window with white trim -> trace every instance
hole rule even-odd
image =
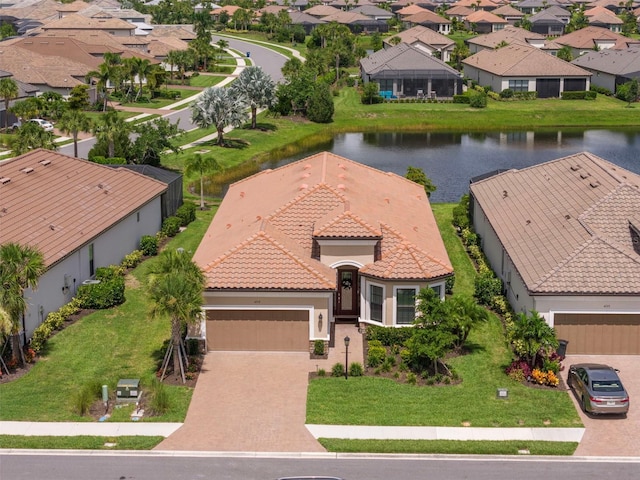
[[[397,288],[395,292],[396,298],[396,324],[408,325],[414,322],[416,315],[416,301],[417,289],[412,287],[413,288]]]
[[[370,320],[371,320],[383,323],[383,314],[384,292],[383,288],[381,286],[370,284],[369,287],[369,294]]]

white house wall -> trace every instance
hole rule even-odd
[[[89,245],[94,244],[94,270],[100,267],[120,264],[126,255],[139,248],[140,238],[144,235],[155,235],[161,228],[161,212],[160,197],[157,197],[137,211],[70,254],[62,260],[49,268],[45,274],[40,278],[38,288],[35,292],[30,290],[24,292],[28,302],[28,310],[25,317],[25,330],[27,338],[31,337],[36,327],[46,318],[47,314],[59,308],[70,301],[83,281],[91,278],[89,262]]]
[[[634,296],[608,295],[598,296],[537,296],[535,301],[536,310],[540,312],[547,320],[550,325],[554,327],[554,314],[560,313],[640,313],[640,296]]]

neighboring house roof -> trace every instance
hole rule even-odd
[[[554,40],[559,44],[578,49],[593,49],[601,42],[615,42],[614,48],[622,49],[627,48],[628,42],[632,42],[632,40],[620,34],[613,32],[606,28],[592,26],[588,26],[557,38]]]
[[[510,44],[516,42],[521,42],[538,41],[542,42],[547,38],[544,35],[528,31],[528,30],[510,25],[504,27],[506,28],[490,33],[478,36],[467,40],[467,43],[481,46],[487,48],[494,48],[503,42]]]
[[[454,6],[460,6],[472,8],[487,9],[495,9],[501,4],[492,0],[459,0],[451,4]]]
[[[359,13],[366,16],[374,18],[384,17],[391,18],[395,15],[388,10],[383,9],[373,5],[363,5],[352,9],[350,11],[355,13]]]
[[[417,42],[432,46],[439,48],[445,48],[453,45],[456,43],[448,37],[441,34],[429,28],[419,25],[400,32],[390,37],[385,38],[385,43],[391,45],[390,40],[395,37],[398,37],[403,43],[414,44]]]
[[[0,64],[4,70],[11,72],[16,80],[22,82],[36,86],[46,86],[50,88],[72,88],[77,85],[85,84],[84,79],[87,73],[93,69],[87,65],[62,57],[53,57],[11,45],[4,45],[0,51]]]
[[[534,24],[536,23],[543,24],[561,24],[565,25],[564,19],[570,18],[571,14],[567,11],[559,7],[555,6],[541,11],[529,17],[529,21]],[[566,14],[560,14],[560,10],[566,12]],[[553,9],[559,9],[554,11]]]
[[[118,18],[88,18],[79,14],[70,14],[60,19],[49,22],[41,27],[44,31],[51,30],[65,30],[69,29],[80,30],[126,30],[133,31],[136,27],[132,24]]]
[[[407,16],[426,11],[428,11],[427,9],[414,4],[410,4],[410,5],[404,7],[396,11],[396,15],[397,14],[401,16]]]
[[[475,12],[472,8],[463,6],[455,6],[445,11],[445,14],[451,16],[461,17],[465,17]]]
[[[384,78],[394,78],[403,72],[431,72],[434,78],[439,77],[460,77],[460,73],[439,59],[420,49],[406,43],[401,43],[393,47],[386,49],[380,50],[360,60],[361,65],[364,73],[375,79]]]
[[[181,173],[150,165],[142,164],[128,164],[124,165],[107,165],[112,168],[122,168],[130,170],[159,181],[165,184],[169,184],[182,177]]]
[[[545,52],[535,47],[522,43],[515,43],[494,50],[484,49],[462,61],[463,64],[501,76],[508,77],[520,76],[527,77],[534,76],[538,77],[559,76],[591,76],[591,73]]]
[[[494,24],[506,24],[508,23],[505,19],[494,14],[490,12],[482,10],[478,10],[473,13],[466,16],[465,21],[470,23],[481,24],[487,24],[485,23]]]
[[[65,13],[76,13],[89,7],[90,6],[88,3],[81,0],[76,0],[72,2],[65,4],[61,4],[57,9],[58,12]]]
[[[601,6],[597,6],[584,12],[585,16],[589,17],[589,23],[592,24],[617,25],[622,25],[624,22],[611,11]]]
[[[307,14],[303,12],[297,11],[289,12],[292,24],[299,24],[303,25],[305,24],[316,25],[326,23],[325,21],[319,18]]]
[[[341,11],[340,9],[331,6],[325,5],[317,5],[307,9],[303,13],[317,17],[322,17],[334,14]]]
[[[37,36],[22,38],[12,44],[13,46],[28,50],[32,52],[48,56],[63,57],[68,59],[85,65],[95,71],[103,61],[101,56],[105,51],[109,51],[108,47],[99,47],[100,56],[95,55],[98,53],[92,46],[73,38],[65,37],[44,37]]]
[[[517,5],[519,9],[528,8],[544,8],[550,6],[558,5],[562,6],[566,6],[572,4],[571,0],[563,1],[565,0],[523,0],[519,2],[518,1]]]
[[[189,44],[186,42],[175,37],[153,37],[149,39],[148,50],[150,55],[156,58],[163,58],[167,56],[170,51],[177,51],[188,50]]]
[[[44,21],[58,18],[58,9],[61,4],[53,0],[41,0],[36,2],[19,4],[12,7],[2,7],[2,15],[11,16],[21,19],[27,19]]]
[[[42,251],[47,266],[51,266],[163,193],[168,188],[165,184],[126,169],[114,169],[84,160],[42,149],[38,149],[0,164],[0,243],[15,242],[36,246]]]
[[[49,38],[65,37],[74,38],[93,46],[94,52],[107,51],[122,51],[122,57],[131,56],[134,51],[136,56],[143,56],[149,42],[148,37],[130,36],[118,36],[112,35],[102,30],[78,30],[71,29],[67,30],[53,30],[45,32],[39,32],[36,37]]]
[[[349,24],[373,22],[376,21],[372,18],[359,13],[355,13],[350,11],[339,11],[335,13],[321,18],[326,22],[336,22],[342,24]]]
[[[530,292],[534,294],[640,294],[640,256],[634,249],[630,228],[640,209],[640,176],[619,167],[589,153],[580,153],[521,170],[511,170],[471,184],[471,192],[487,217],[498,238]]]
[[[450,24],[451,21],[429,10],[425,10],[406,17],[402,20],[414,24],[436,24],[434,25]]]
[[[507,17],[511,18],[516,17],[524,17],[524,13],[519,10],[508,4],[507,5],[503,5],[499,7],[492,11],[493,14],[498,15],[504,18]]]
[[[150,34],[148,38],[154,37],[158,37],[162,38],[168,36],[177,38],[186,42],[188,42],[197,38],[197,35],[193,32],[191,28],[183,26],[177,25],[154,25],[154,27]]]
[[[624,50],[607,49],[600,51],[587,52],[571,62],[583,68],[593,71],[598,71],[614,75],[630,78],[638,78],[640,81],[640,51],[636,48],[631,48]]]
[[[452,268],[435,222],[423,187],[394,174],[386,173],[327,152],[323,152],[273,170],[267,170],[231,185],[223,201],[193,258],[205,274],[208,289],[334,290],[336,286],[336,271],[313,257],[315,240],[380,240],[379,259],[373,263],[362,267],[360,273],[376,277],[424,281],[452,274]]]

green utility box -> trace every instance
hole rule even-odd
[[[137,401],[139,397],[140,393],[139,385],[141,380],[137,379],[122,379],[118,381],[116,393],[116,398],[118,401],[133,402]]]

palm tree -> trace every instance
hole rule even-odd
[[[100,121],[93,125],[92,133],[94,134],[99,142],[107,142],[108,148],[108,155],[110,159],[115,156],[115,141],[119,134],[130,130],[126,122],[120,117],[116,111],[110,111],[100,117]]]
[[[188,176],[198,174],[200,178],[200,209],[204,211],[204,178],[205,174],[213,172],[218,172],[222,170],[222,168],[218,162],[211,156],[203,156],[200,154],[194,154],[196,155],[186,158],[184,165],[184,174]]]
[[[516,315],[511,335],[519,344],[516,352],[523,357],[531,368],[535,368],[538,357],[542,353],[558,347],[558,341],[556,335],[555,330],[547,324],[544,318],[536,311],[532,310],[530,315],[521,312]]]
[[[177,377],[180,372],[184,384],[185,381],[184,368],[186,364],[186,358],[182,336],[183,325],[196,321],[201,313],[202,293],[205,283],[205,278],[198,266],[191,259],[189,255],[182,251],[170,250],[165,250],[158,258],[149,275],[148,292],[152,305],[150,312],[152,318],[158,318],[169,317],[171,321],[171,342],[161,368],[163,380],[168,364],[173,358],[173,375]]]
[[[8,311],[2,307],[1,303],[0,306],[0,346],[4,346],[4,341],[6,336],[10,335],[12,326],[11,318]],[[7,373],[8,369],[1,355],[0,356],[0,376],[3,372]],[[0,285],[2,284],[0,278]]]
[[[88,72],[85,77],[87,81],[96,80],[96,87],[103,99],[103,111],[106,111],[108,98],[108,86],[110,81],[113,81],[114,77],[114,73],[113,68],[106,63],[101,63],[98,70]]]
[[[221,146],[224,145],[224,129],[228,126],[238,127],[246,121],[247,115],[246,106],[244,99],[235,97],[228,89],[217,87],[209,87],[203,91],[200,97],[191,105],[192,115],[192,121],[197,124],[200,128],[207,128],[212,125],[216,126],[217,134],[217,145]]]
[[[259,66],[251,66],[244,69],[230,88],[232,94],[242,97],[248,104],[251,110],[251,128],[255,130],[256,126],[257,109],[261,107],[266,108],[273,106],[276,98],[275,92],[276,90],[275,84],[269,75],[264,72]]]
[[[19,91],[17,83],[11,78],[2,78],[0,81],[0,98],[4,99],[5,109],[5,123],[4,127],[6,131],[8,127],[8,122],[9,104],[11,100],[18,97]]]
[[[168,51],[165,61],[169,64],[170,68],[170,79],[173,80],[174,76],[174,72],[175,68],[178,64],[180,52],[176,50]]]
[[[73,139],[74,147],[74,156],[78,158],[78,132],[90,132],[92,127],[92,123],[88,116],[83,112],[79,110],[70,110],[65,111],[58,124],[58,128],[67,135],[71,134]]]
[[[135,66],[135,72],[137,76],[139,85],[139,91],[135,99],[142,93],[143,87],[143,80],[146,81],[147,77],[152,71],[152,66],[149,60],[136,57],[133,57],[133,62]]]
[[[11,142],[11,149],[15,155],[20,155],[29,151],[39,148],[50,150],[57,150],[57,145],[54,140],[54,136],[52,132],[47,132],[37,124],[33,122],[25,122],[20,128],[16,136]]]
[[[448,303],[448,313],[454,322],[455,326],[454,332],[457,336],[456,347],[461,348],[465,343],[472,328],[482,322],[486,322],[489,318],[487,310],[476,302],[471,296],[458,294],[453,296],[445,302]]]
[[[0,292],[0,305],[10,316],[12,325],[11,330],[12,357],[17,362],[23,362],[19,336],[22,327],[21,320],[24,316],[28,301],[24,297],[24,291],[28,288],[33,290],[37,288],[39,279],[46,269],[43,255],[37,248],[12,242],[0,245],[0,281],[2,285]]]

